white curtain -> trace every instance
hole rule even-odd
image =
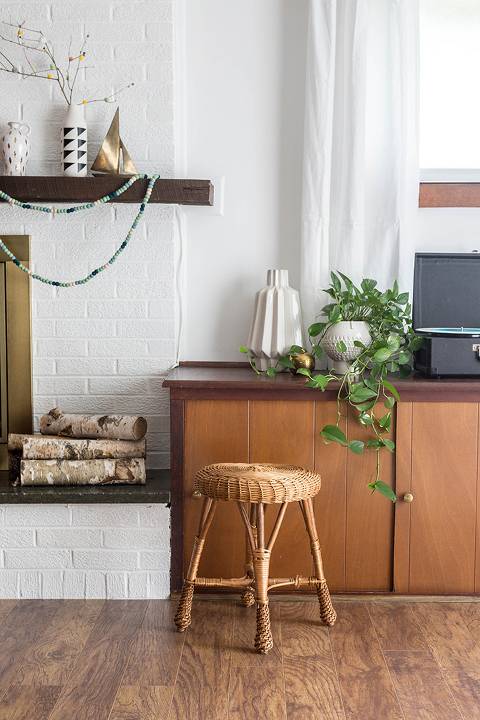
[[[417,139],[418,57],[418,0],[310,0],[309,32],[307,58],[306,114],[302,220],[302,270],[301,293],[304,318],[307,324],[311,324],[327,300],[321,289],[329,286],[331,270],[339,270],[358,283],[364,277],[375,278],[381,288],[390,287],[397,278],[402,291],[411,291],[414,254],[414,226],[418,205],[418,143]]]

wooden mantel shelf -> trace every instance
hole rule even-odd
[[[38,202],[87,203],[109,194],[120,188],[128,178],[117,176],[87,177],[79,178],[48,176],[16,177],[5,176],[0,178],[0,189],[11,197],[24,202]],[[152,203],[213,206],[213,184],[208,180],[184,179],[160,179],[155,182],[150,201]],[[148,179],[139,179],[127,191],[110,202],[127,203],[139,203],[144,198],[148,183]]]

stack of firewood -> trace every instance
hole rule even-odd
[[[145,460],[146,454],[146,441],[144,437],[147,429],[147,422],[143,417],[122,415],[81,415],[65,413],[56,408],[40,418],[40,435],[9,434],[8,443],[10,479],[17,484],[28,485],[145,484],[146,480]]]

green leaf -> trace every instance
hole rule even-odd
[[[355,340],[353,344],[355,345],[353,346],[360,348],[365,349],[366,347],[361,341]]]
[[[399,371],[399,377],[404,378],[402,377],[406,377],[411,374],[412,369],[411,369],[410,365],[405,364],[400,366]]]
[[[354,403],[357,410],[363,412],[367,411],[373,408],[376,402],[376,398],[367,402],[359,403]]]
[[[318,374],[314,376],[308,375],[311,379],[306,386],[312,388],[316,388],[320,387],[323,391],[327,386],[329,381],[323,374]],[[308,371],[306,369],[302,369],[297,372],[297,374],[302,374],[307,375]],[[301,371],[304,370],[304,372]]]
[[[394,281],[393,289],[393,293],[396,297],[398,294],[398,284],[397,280]]]
[[[335,324],[340,321],[342,316],[341,313],[341,308],[337,305],[335,305],[331,311],[330,310],[328,318],[330,323]]]
[[[244,346],[240,346],[239,351],[240,352],[246,354],[248,354],[248,349]]]
[[[392,397],[387,397],[384,403],[385,408],[390,409],[391,409],[394,407],[395,403],[395,399]]]
[[[371,378],[366,378],[364,381],[365,385],[375,392],[376,395],[378,388],[378,382],[375,380]]]
[[[387,360],[391,357],[392,353],[392,352],[388,347],[386,348],[381,348],[376,351],[373,357],[373,360],[379,362],[383,362]]]
[[[419,349],[423,346],[424,342],[424,338],[418,337],[414,337],[408,346],[409,351],[414,351]]]
[[[305,349],[297,345],[292,345],[289,352],[292,353],[301,353],[305,352]]]
[[[331,284],[336,291],[339,292],[341,291],[341,283],[339,279],[332,270],[331,275]]]
[[[359,421],[364,425],[372,425],[373,421],[371,417],[367,413],[363,412],[359,414]]]
[[[269,377],[272,377],[276,375],[276,372],[274,367],[268,367],[266,373]]]
[[[392,352],[396,352],[400,348],[401,342],[400,338],[396,335],[391,334],[387,339],[387,346]]]
[[[376,287],[377,283],[375,280],[371,279],[363,279],[361,283],[361,287],[364,292],[368,292]]]
[[[313,347],[312,345],[313,352],[318,359],[321,360],[323,353],[323,349],[319,346],[321,345],[314,345]]]
[[[399,295],[396,301],[396,302],[401,305],[406,305],[408,302],[409,294],[407,293],[403,293]]]
[[[381,494],[389,499],[393,502],[397,501],[396,500],[396,496],[393,490],[385,482],[381,481],[375,481],[375,489]]]
[[[341,277],[344,282],[345,286],[350,293],[354,287],[354,286],[351,280],[345,275],[339,271],[337,271],[339,276]]]
[[[395,447],[395,443],[391,440],[387,438],[383,438],[383,443],[387,450],[391,451],[389,452],[394,452]]]
[[[391,372],[394,373],[397,371],[397,364],[396,362],[392,362],[391,365]]]
[[[409,354],[405,352],[401,352],[399,355],[398,359],[398,363],[401,365],[407,364],[410,360]]]
[[[376,450],[382,449],[384,447],[384,443],[379,440],[376,439],[372,439],[367,442],[367,448],[368,448]]]
[[[363,388],[359,388],[349,393],[349,398],[355,405],[358,402],[363,402],[372,398],[376,397],[377,393],[369,388],[364,386]]]
[[[356,440],[351,440],[348,446],[350,450],[356,454],[361,455],[363,451],[364,447],[364,443],[362,441]]]
[[[309,336],[314,337],[318,336],[324,329],[326,327],[326,323],[322,322],[318,322],[320,323],[315,323],[311,325],[308,329],[308,332]]]
[[[327,425],[321,430],[320,434],[324,441],[328,443],[333,441],[341,444],[342,445],[347,446],[348,442],[346,437],[342,430],[335,425]]]
[[[391,412],[387,412],[379,421],[379,425],[383,428],[387,430],[390,428],[392,417]]]
[[[383,379],[382,383],[385,389],[386,389],[394,396],[396,400],[400,402],[400,398],[397,391],[390,381]]]
[[[279,358],[278,363],[279,365],[290,368],[295,368],[295,366],[293,362],[287,357],[283,356]]]
[[[341,340],[337,342],[336,347],[339,353],[345,353],[347,350],[345,343]]]

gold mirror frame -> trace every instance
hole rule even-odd
[[[8,468],[8,458],[7,445],[8,433],[32,433],[32,369],[30,277],[16,267],[11,259],[0,248],[0,411],[1,425],[0,448],[0,469],[4,470]],[[30,235],[2,235],[2,241],[21,263],[29,268],[30,254]]]

